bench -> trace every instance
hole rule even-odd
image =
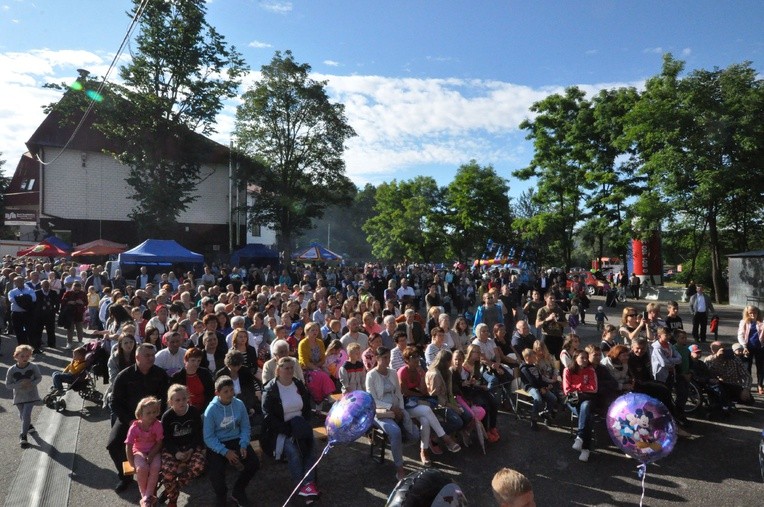
[[[761,307],[763,302],[764,302],[764,296],[747,295],[746,298],[746,305],[753,305],[759,307]]]

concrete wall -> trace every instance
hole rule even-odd
[[[729,305],[741,307],[747,305],[747,296],[759,296],[764,302],[764,258],[760,257],[730,257],[728,270],[729,276]]]

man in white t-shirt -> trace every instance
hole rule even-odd
[[[179,371],[184,368],[184,357],[187,350],[180,346],[182,341],[180,333],[176,332],[166,332],[167,348],[163,349],[156,353],[155,360],[155,365],[163,369],[170,377]]]
[[[351,343],[358,343],[360,346],[362,351],[365,351],[368,347],[368,336],[360,331],[361,327],[361,323],[357,317],[354,317],[348,320],[348,325],[349,331],[340,340],[344,349],[347,350],[347,346]]]

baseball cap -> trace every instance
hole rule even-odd
[[[690,346],[689,349],[691,353],[702,353],[702,351],[700,347],[696,344],[694,344]]]

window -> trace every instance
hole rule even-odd
[[[260,237],[261,235],[261,228],[260,224],[250,223],[250,231],[253,237]]]
[[[26,190],[30,190],[30,192],[33,188],[36,180],[34,179],[30,179],[26,187]]]

